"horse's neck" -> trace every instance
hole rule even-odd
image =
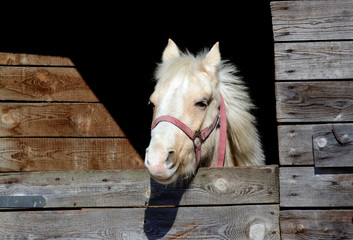
[[[216,167],[217,163],[218,156],[219,138],[220,132],[220,128],[217,128],[209,137],[205,142],[202,148],[203,153],[202,154],[202,166],[207,167]],[[231,149],[232,149],[230,145],[231,141],[230,142],[227,135],[226,151],[224,163],[225,168],[226,167],[230,167],[235,166],[235,162],[234,157],[231,151]]]
[[[225,161],[224,166],[227,167],[232,167],[237,165],[236,162],[236,158],[233,152],[231,151],[232,149],[228,136],[227,136],[226,153],[225,157]]]

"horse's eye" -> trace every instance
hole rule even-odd
[[[208,105],[208,104],[207,100],[204,99],[200,101],[195,103],[195,106],[200,108],[205,109]]]

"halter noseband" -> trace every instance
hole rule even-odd
[[[223,98],[220,93],[220,103],[219,112],[210,126],[201,131],[193,131],[186,125],[178,119],[171,116],[165,115],[159,117],[154,120],[152,124],[151,129],[152,130],[161,122],[169,122],[173,124],[183,131],[193,142],[196,156],[196,164],[195,168],[197,168],[200,162],[201,158],[201,147],[203,143],[209,136],[216,127],[220,124],[220,132],[218,152],[217,167],[223,167],[224,165],[225,154],[227,129],[226,115],[225,110],[225,106]],[[200,141],[196,141],[197,138]]]

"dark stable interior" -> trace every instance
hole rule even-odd
[[[150,139],[151,110],[147,104],[154,87],[153,73],[169,38],[173,39],[182,51],[187,49],[192,53],[196,53],[205,48],[209,48],[219,40],[222,59],[228,59],[238,67],[239,72],[249,88],[250,94],[257,108],[253,113],[256,117],[268,164],[278,164],[277,129],[275,107],[273,41],[269,0],[230,2],[226,4],[219,3],[196,5],[180,2],[173,2],[169,4],[133,3],[102,5],[89,4],[77,6],[66,4],[47,6],[39,6],[30,10],[25,7],[4,9],[0,47],[0,51],[62,56],[71,58],[80,73],[99,99],[106,107],[143,158]]]

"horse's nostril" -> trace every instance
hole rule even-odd
[[[169,167],[169,169],[174,167],[174,161],[175,151],[172,150],[168,152],[168,156],[166,160],[166,165],[168,169]]]

